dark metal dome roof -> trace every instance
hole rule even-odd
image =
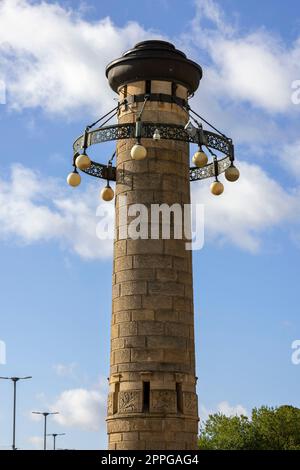
[[[106,68],[106,75],[112,89],[116,92],[119,87],[128,83],[141,80],[161,80],[175,82],[184,86],[192,93],[198,88],[199,82],[202,77],[202,69],[198,64],[188,59],[184,53],[176,49],[174,45],[168,42],[159,40],[148,40],[136,44],[133,49],[128,50],[119,58],[108,64]]]

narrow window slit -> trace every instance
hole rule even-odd
[[[148,381],[144,381],[143,384],[143,412],[147,412],[149,411],[150,401],[150,382]]]
[[[177,382],[176,384],[176,388],[177,404],[177,412],[182,413],[183,411],[183,400],[182,387],[182,383]]]
[[[151,80],[146,80],[145,85],[145,94],[151,94]]]
[[[113,398],[113,414],[114,414],[118,412],[118,399],[120,387],[120,383],[116,381],[115,386]]]

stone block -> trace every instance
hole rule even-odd
[[[178,321],[180,322],[184,322],[187,325],[193,325],[194,321],[194,317],[193,313],[188,312],[184,311],[179,311],[177,312],[175,311],[178,317]],[[177,320],[172,320],[175,321]]]
[[[165,327],[165,334],[171,336],[188,338],[189,336],[189,327],[183,323],[179,322],[166,322]]]
[[[118,442],[122,441],[122,433],[113,433],[115,434],[111,434],[109,438],[110,442],[111,443]]]
[[[149,295],[153,294],[157,294],[173,296],[173,295],[177,296],[184,295],[184,285],[179,283],[170,281],[166,282],[156,281],[149,281],[148,284],[148,291]]]
[[[159,80],[152,80],[151,83],[151,92],[154,93],[161,93],[171,95],[171,82]]]
[[[123,441],[135,441],[133,440],[137,441],[139,438],[139,433],[135,431],[133,432],[128,432],[123,434]]]
[[[166,443],[166,450],[183,450],[183,445],[181,439],[179,442],[175,441],[171,441]]]
[[[135,255],[133,258],[133,267],[138,269],[145,268],[171,268],[172,266],[172,261],[173,261],[171,256],[167,256],[163,254],[160,255],[156,254],[143,254],[141,255]]]
[[[174,269],[166,269],[158,268],[156,271],[156,278],[160,281],[176,281],[177,279],[177,271]]]
[[[144,204],[148,204],[154,201],[154,194],[152,190],[143,189],[138,189],[140,190],[133,190],[127,193],[127,205],[136,204],[134,203]]]
[[[132,267],[133,260],[132,256],[124,256],[114,260],[114,271],[117,272],[128,269],[131,269]]]
[[[150,309],[161,309],[159,308],[167,309],[171,309],[172,307],[172,298],[171,296],[161,295],[153,295],[149,296],[143,295],[142,298],[142,304],[143,308]]]
[[[126,245],[127,241],[125,240],[119,240],[114,243],[114,258],[119,258],[117,257],[125,256],[126,254]]]
[[[139,390],[128,390],[126,391],[120,391],[119,393],[118,412],[120,413],[137,412],[141,412],[142,410],[141,399],[141,391]]]
[[[123,296],[141,294],[146,294],[147,292],[147,282],[145,281],[126,281],[121,284],[121,295]]]
[[[113,414],[113,401],[114,393],[110,393],[108,394],[107,407],[107,415],[109,416]]]
[[[142,310],[136,310],[132,311],[132,319],[133,321],[150,320],[154,320],[156,315],[154,311],[155,310],[140,309]]]
[[[189,414],[197,416],[197,411],[198,413],[197,406],[197,397],[196,393],[190,392],[184,392],[183,395],[183,410],[185,414]]]
[[[127,91],[128,95],[135,95],[144,94],[145,92],[145,81],[135,81],[137,82],[129,83],[127,86]]]
[[[154,413],[156,412],[163,413],[176,413],[176,392],[173,390],[151,390],[150,395],[150,411]]]
[[[193,304],[192,300],[184,297],[176,297],[178,298],[174,298],[173,306],[174,310],[179,311],[185,311],[190,313],[193,312]]]
[[[169,239],[171,240],[164,240],[165,244],[165,254],[170,255],[172,255],[185,258],[186,256],[185,241],[183,240],[175,240]]]
[[[119,323],[119,336],[121,337],[128,336],[132,336],[137,335],[137,322],[130,321],[130,322]]]
[[[153,174],[150,174],[146,175],[133,175],[133,189],[136,190],[144,190],[145,188],[148,190],[157,190],[161,189],[161,181],[162,175]]]
[[[149,362],[163,361],[163,351],[161,350],[146,348],[138,348],[140,349],[134,348],[136,349],[132,349],[131,356],[131,362],[135,362],[139,363],[144,362],[150,363]]]
[[[117,273],[116,272],[115,278],[117,283],[123,282],[126,281],[135,281],[142,280],[155,279],[155,270],[153,269],[146,269],[140,268],[142,269],[130,269],[121,271]]]
[[[189,271],[179,271],[178,274],[178,281],[184,284],[191,285],[192,285],[192,273]]]
[[[112,299],[114,299],[120,296],[120,284],[115,284],[114,286],[113,284],[112,291]]]
[[[187,88],[182,85],[178,84],[177,85],[176,92],[176,96],[184,99],[187,99],[187,95],[188,93]]]
[[[121,442],[117,442],[116,445],[116,450],[144,450],[145,448],[145,442],[140,440],[132,440],[134,441],[128,440],[124,440]]]
[[[174,256],[173,257],[173,268],[177,271],[187,271],[188,269],[188,260],[185,256],[185,258]]]
[[[155,191],[153,199],[153,203],[161,205],[162,204],[167,204],[171,206],[175,203],[178,204],[182,205],[182,193],[178,191],[174,192],[172,191],[162,190],[160,191]]]
[[[116,338],[111,340],[111,346],[112,350],[119,349],[120,349],[124,348],[125,344],[125,342],[123,338]]]
[[[124,310],[136,309],[140,309],[142,307],[142,303],[141,296],[139,295],[127,295],[118,298],[113,301],[113,312],[115,313]]]
[[[127,250],[128,254],[134,255],[141,254],[160,254],[164,252],[164,245],[163,240],[154,240],[150,239],[142,240],[144,239],[130,240],[131,239],[127,240]]]
[[[125,347],[128,348],[144,348],[146,345],[146,338],[143,336],[131,336],[127,337],[124,337]],[[132,354],[131,356],[131,360],[133,360]]]
[[[130,421],[131,420],[123,419],[110,418],[112,419],[107,419],[107,431],[109,434],[122,432],[126,432],[131,430]]]
[[[113,353],[114,359],[114,363],[117,364],[130,362],[130,350],[129,348],[127,349],[123,349],[115,350]]]
[[[111,327],[111,339],[115,339],[115,338],[119,337],[119,325],[117,324],[113,324]]]
[[[189,360],[189,355],[187,351],[185,351],[177,349],[165,349],[164,352],[164,362],[171,363],[176,363],[181,364],[179,363],[187,364]]]
[[[174,161],[164,160],[153,160],[155,159],[148,161],[149,171],[151,173],[155,173],[161,175],[176,175],[181,176],[184,171],[182,163],[178,163]]]
[[[172,309],[159,309],[155,311],[155,320],[158,321],[163,321],[161,322],[167,321],[176,322],[178,319],[178,312]]]
[[[163,322],[151,321],[139,321],[138,323],[137,321],[138,329],[138,334],[140,335],[144,335],[148,336],[153,335],[163,335],[165,330],[164,331],[165,326]]]
[[[143,160],[132,160],[132,158],[129,160],[125,162],[123,167],[124,171],[130,173],[134,174],[139,173],[147,173],[148,171],[148,164],[149,162],[147,158]]]
[[[118,323],[127,322],[131,321],[131,311],[119,311],[121,312],[114,313],[113,316],[113,322],[114,324]]]
[[[148,336],[147,339],[147,345],[149,348],[174,349],[183,350],[187,350],[187,345],[186,340],[184,337],[180,337],[168,336],[163,335],[161,336]]]

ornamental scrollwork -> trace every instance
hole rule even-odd
[[[184,392],[183,396],[184,400],[184,413],[189,414],[197,414],[197,396],[195,393],[191,392]]]
[[[119,413],[134,412],[140,412],[140,396],[141,392],[139,391],[123,391],[119,393],[119,408],[118,406]]]
[[[160,135],[160,139],[183,141],[183,142],[199,144],[199,134],[192,136],[186,131],[184,127],[176,124],[152,123],[143,122],[142,129],[142,138],[147,139],[152,139],[154,131],[158,128]],[[129,139],[134,139],[135,135],[135,123],[127,123],[101,127],[88,132],[87,141],[87,146],[114,140]],[[219,174],[224,172],[231,165],[232,151],[232,145],[231,141],[224,137],[213,132],[204,130],[203,133],[205,141],[205,145],[209,148],[216,150],[226,155],[226,156],[218,161],[218,168]],[[92,161],[92,166],[83,171],[92,176],[113,181],[116,181],[116,167],[110,167],[110,174],[106,165]],[[215,172],[214,164],[211,163],[202,168],[190,167],[190,181],[194,181],[209,178],[214,176]],[[73,144],[74,155],[82,150],[84,143],[84,137],[80,136]]]

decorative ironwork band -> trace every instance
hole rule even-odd
[[[116,168],[114,167],[109,168],[105,165],[97,162],[92,161],[91,166],[87,169],[83,171],[91,176],[97,177],[103,179],[112,181],[116,181]],[[214,164],[211,163],[202,168],[194,167],[190,167],[190,181],[195,181],[213,177],[215,174]],[[221,174],[231,165],[231,161],[228,156],[218,161],[218,173]],[[124,174],[123,177],[124,180]]]
[[[142,122],[142,138],[148,138],[152,139],[155,129],[159,130],[161,139],[174,140],[181,141],[203,145],[218,151],[226,155],[226,157],[219,160],[218,165],[219,173],[223,172],[230,166],[233,156],[233,149],[232,142],[224,137],[212,132],[204,130],[202,139],[200,132],[192,136],[181,126],[173,124]],[[88,132],[87,141],[87,147],[96,144],[114,140],[127,139],[135,139],[135,123],[127,123],[101,127]],[[105,179],[116,180],[116,169],[100,163],[92,162],[92,166],[83,172],[93,176]],[[211,177],[215,175],[214,164],[211,163],[202,168],[194,167],[190,167],[190,181],[194,181]],[[74,156],[79,153],[83,147],[84,141],[84,136],[82,135],[73,143]]]
[[[200,133],[198,133],[194,136],[192,136],[181,126],[174,124],[154,123],[142,122],[142,138],[152,138],[155,129],[158,129],[162,140],[163,139],[176,140],[205,145],[228,155],[232,154],[232,145],[231,141],[218,134],[205,130],[203,132],[206,142],[200,141]],[[114,140],[135,138],[135,123],[126,123],[102,127],[96,129],[88,132],[87,145],[88,146],[108,141]],[[73,145],[74,152],[77,152],[83,148],[83,141],[84,137],[83,135],[76,139]]]

